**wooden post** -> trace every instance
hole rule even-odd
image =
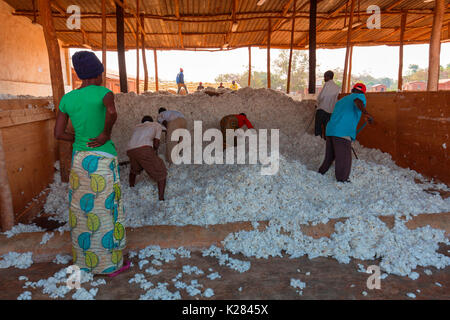
[[[157,51],[158,50],[154,49],[154,56],[155,72],[155,88],[157,92],[159,90],[159,86],[158,81],[159,83],[158,74],[158,70],[157,55]]]
[[[310,0],[310,7],[309,30],[309,83],[308,94],[315,94],[316,82],[316,27],[317,5],[317,0]]]
[[[403,12],[402,14],[401,21],[400,39],[399,52],[399,60],[398,81],[398,91],[402,91],[403,81],[403,51],[404,35],[407,17],[407,12]]]
[[[40,24],[42,25],[47,48],[48,53],[50,74],[54,106],[58,110],[61,99],[65,93],[63,75],[62,70],[60,50],[54,26],[50,2],[47,0],[38,0],[39,16]],[[63,141],[58,141],[58,148],[60,167],[61,180],[68,183],[71,164],[72,147],[71,143]],[[69,122],[68,131],[73,130],[73,128]]]
[[[145,34],[144,19],[144,15],[141,15],[141,24],[142,28],[141,33],[142,51],[142,55],[144,70],[144,92],[148,91],[148,71],[146,58],[146,54],[145,49],[146,51],[145,40]]]
[[[120,85],[120,89],[122,93],[128,93],[128,82],[126,68],[125,55],[124,32],[124,11],[123,7],[116,2],[116,25],[117,41],[118,61],[119,69]]]
[[[348,91],[350,91],[351,83],[352,64],[352,57],[353,49],[353,45],[350,46],[349,58],[348,69],[348,73],[347,82],[346,80]]]
[[[443,20],[445,9],[445,4],[446,0],[436,0],[435,3],[434,16],[429,49],[429,61],[428,76],[427,91],[437,91],[438,89],[439,76],[440,66],[440,47],[441,33]]]
[[[271,82],[270,65],[270,54],[271,36],[271,20],[269,17],[268,22],[268,30],[267,49],[267,86],[270,90],[271,86]]]
[[[12,196],[9,182],[7,174],[5,154],[3,146],[2,134],[0,129],[0,224],[3,232],[11,229],[14,225],[14,213],[12,200]]]
[[[140,92],[140,86],[139,71],[140,73],[139,66],[139,20],[139,0],[136,0],[136,68],[137,66],[136,75],[136,93],[139,94]]]
[[[349,59],[350,47],[351,37],[353,22],[353,17],[355,2],[355,0],[351,0],[351,5],[349,21],[348,29],[347,34],[347,41],[346,50],[345,61],[343,79],[342,88],[342,93],[344,93],[348,92],[348,85],[347,80],[348,74],[347,76],[348,70]]]
[[[286,93],[289,94],[290,90],[291,73],[292,61],[293,49],[293,45],[295,29],[295,24],[296,4],[296,0],[294,0],[293,3],[292,25],[291,33],[290,48],[289,63],[288,67],[287,84]]]
[[[32,22],[33,24],[37,23],[37,15],[36,4],[36,0],[32,0],[33,10],[33,18]]]
[[[66,71],[66,82],[67,86],[71,86],[72,84],[72,78],[70,60],[70,55],[69,48],[65,48],[64,50],[63,48],[64,54],[65,63]]]
[[[106,86],[106,81],[107,65],[106,60],[107,56],[106,51],[107,53],[107,41],[106,36],[107,38],[106,27],[106,0],[102,0],[102,62],[104,67],[103,80],[103,86]]]
[[[248,79],[248,87],[252,86],[251,85],[251,46],[248,47],[249,55],[249,64]]]

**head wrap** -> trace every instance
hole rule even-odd
[[[73,65],[78,77],[83,80],[86,79],[96,78],[96,77],[104,72],[104,68],[103,65],[94,53],[89,51],[80,51],[75,53],[72,57],[72,61]]]

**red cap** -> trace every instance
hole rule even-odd
[[[362,83],[357,83],[352,87],[355,89],[357,89],[363,92],[364,93],[366,93],[366,86]]]

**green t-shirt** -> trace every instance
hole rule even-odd
[[[114,143],[110,140],[100,147],[94,148],[87,147],[90,138],[96,138],[99,134],[103,132],[105,123],[106,108],[103,102],[104,97],[110,90],[102,86],[91,85],[80,89],[76,89],[64,95],[59,106],[60,111],[68,115],[73,125],[75,132],[75,141],[73,144],[73,150],[78,151],[99,151],[108,153],[116,156],[117,154]]]

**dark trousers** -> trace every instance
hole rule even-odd
[[[320,168],[319,169],[319,173],[324,174],[326,173],[335,159],[335,175],[337,181],[344,182],[348,180],[351,170],[352,157],[351,150],[351,141],[338,137],[326,136],[326,147],[325,158]]]
[[[319,135],[323,138],[325,138],[325,132],[328,121],[330,120],[331,114],[321,109],[316,110],[315,119],[315,136],[319,136]]]

